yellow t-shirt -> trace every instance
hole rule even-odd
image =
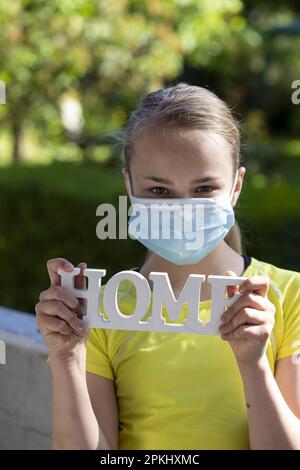
[[[87,371],[114,380],[119,413],[119,449],[174,449],[249,449],[247,410],[245,402],[242,381],[236,361],[230,345],[217,336],[190,334],[118,330],[94,328],[90,330],[87,342]],[[275,323],[267,351],[267,355],[272,371],[277,359],[300,353],[300,273],[282,269],[251,257],[251,262],[243,275],[248,277],[254,275],[266,275],[270,277],[269,299],[276,306]],[[119,284],[118,297],[120,310],[125,314],[133,313],[135,301],[135,289],[130,281],[124,281]],[[211,300],[199,302],[201,311],[209,315]],[[186,305],[180,313],[180,320],[186,319],[187,311]],[[163,315],[168,319],[166,310],[163,306]],[[101,304],[101,311],[106,315]],[[149,308],[150,315],[152,301]]]

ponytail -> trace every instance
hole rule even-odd
[[[235,223],[229,231],[224,240],[233,250],[240,254],[242,254],[243,250],[242,243],[242,238],[240,228],[237,222],[235,222]]]

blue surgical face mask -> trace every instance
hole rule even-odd
[[[129,222],[128,233],[154,253],[177,265],[196,264],[208,255],[225,237],[235,222],[234,212],[231,203],[238,175],[238,170],[235,176],[234,183],[230,192],[214,198],[139,198],[132,195],[129,180],[129,194],[132,206]]]

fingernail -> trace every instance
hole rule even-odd
[[[74,326],[77,331],[83,331],[84,327],[84,325],[78,322],[76,322]]]
[[[71,263],[67,262],[65,263],[64,264],[64,268],[67,269],[74,269],[74,267]]]
[[[232,338],[232,333],[227,333],[225,334],[224,335],[224,339],[227,340],[231,340]]]

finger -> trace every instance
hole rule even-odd
[[[234,285],[232,286],[227,286],[227,294],[228,298],[232,297],[234,294],[238,292],[238,286]],[[233,271],[229,271],[231,270],[227,271],[226,271],[225,275],[227,276],[236,277],[236,273]]]
[[[272,330],[272,326],[268,324],[262,325],[243,325],[236,329],[232,332],[226,335],[222,335],[222,339],[229,341],[233,340],[250,339],[254,339],[258,340],[265,341],[270,337]]]
[[[78,319],[74,312],[68,309],[62,302],[58,301],[51,300],[47,301],[39,302],[36,306],[36,311],[38,316],[41,313],[51,316],[57,317],[64,320],[68,323],[70,327],[74,328],[80,332],[85,330],[86,326],[82,320]]]
[[[75,288],[86,288],[86,278],[83,273],[86,268],[87,270],[87,264],[84,262],[80,262],[77,267],[81,268],[80,269],[80,273],[74,278],[74,284]]]
[[[61,278],[57,273],[57,269],[62,269],[69,272],[73,271],[74,267],[69,261],[63,258],[54,258],[56,259],[51,259],[47,261],[47,268],[51,284],[52,285],[61,285]]]
[[[74,284],[75,288],[84,289],[86,288],[87,284],[86,278],[83,273],[86,268],[87,270],[87,264],[84,262],[82,262],[77,265],[80,269],[80,274],[76,276],[75,275]],[[86,314],[86,299],[80,298],[79,299],[79,304],[81,308],[81,310],[78,316],[81,318]]]
[[[266,297],[268,291],[269,285],[269,280],[268,276],[253,276],[249,277],[241,284],[239,288],[239,292],[242,294],[247,293],[253,291],[257,294]]]
[[[273,318],[273,314],[269,311],[261,311],[246,307],[241,310],[230,322],[222,324],[219,329],[222,335],[230,333],[241,326],[246,324],[249,325],[260,325],[268,323],[274,324]]]
[[[66,290],[60,286],[51,286],[50,288],[40,293],[39,300],[42,301],[57,300],[61,301],[66,304],[65,305],[71,309],[75,309],[79,306],[79,302],[77,297]]]
[[[72,328],[63,320],[59,318],[50,316],[42,313],[41,312],[37,318],[37,319],[36,323],[38,328],[42,330],[45,328],[49,331],[59,333],[66,336],[71,334],[72,332]]]
[[[229,307],[227,309],[221,316],[221,320],[225,323],[231,321],[234,317],[234,316],[238,314],[241,309],[246,307],[250,307],[257,310],[270,310],[275,311],[275,307],[266,297],[262,297],[258,295],[251,292],[252,293],[244,294],[237,298],[233,304]]]

